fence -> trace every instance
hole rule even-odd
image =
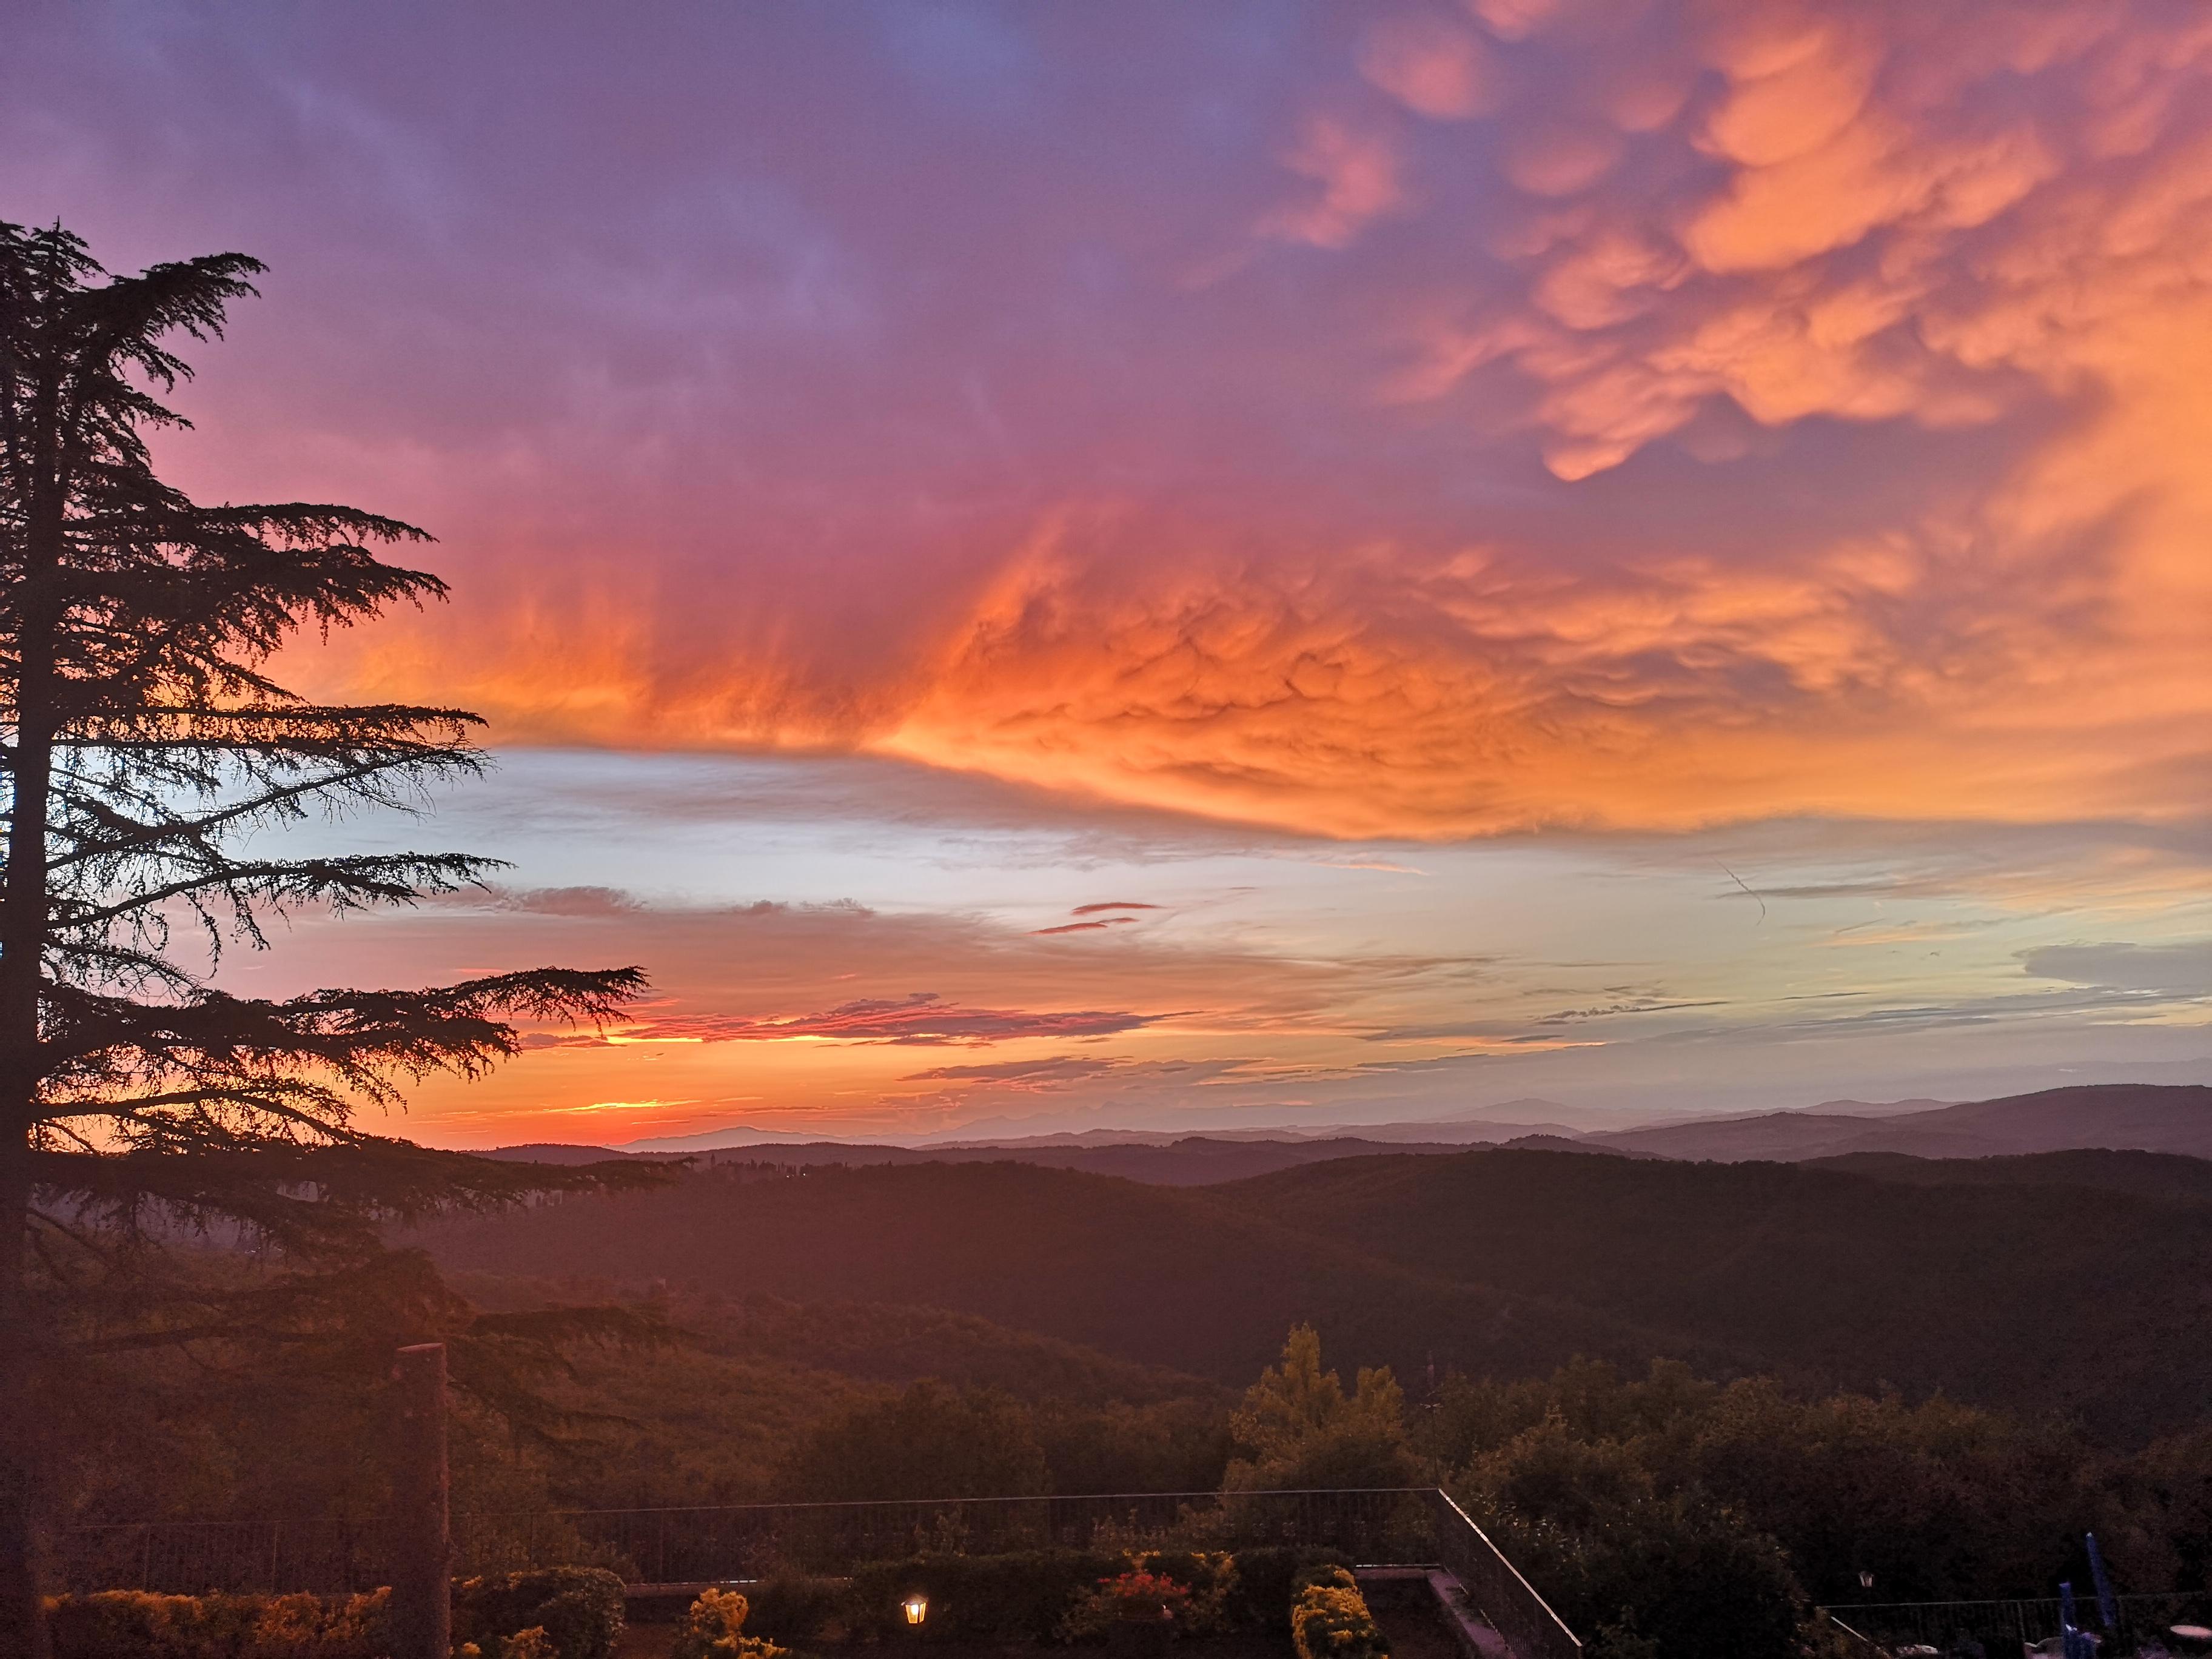
[[[1235,1493],[1195,1492],[538,1512],[455,1516],[456,1571],[465,1574],[560,1565],[604,1565],[633,1583],[694,1583],[757,1577],[783,1571],[839,1574],[862,1562],[931,1551],[977,1554],[1046,1547],[1126,1547],[1152,1544],[1226,1549],[1283,1543],[1338,1549],[1364,1565],[1443,1565],[1460,1580],[1470,1604],[1507,1640],[1517,1659],[1580,1659],[1580,1644],[1483,1533],[1443,1492],[1431,1487]],[[391,1534],[384,1521],[320,1520],[252,1523],[160,1522],[75,1528],[60,1540],[59,1578],[72,1590],[133,1588],[181,1592],[307,1590],[335,1595],[390,1583]]]
[[[1860,1604],[1831,1609],[1835,1622],[1877,1647],[1894,1651],[1907,1646],[1926,1647],[1944,1654],[1990,1656],[2007,1659],[2026,1648],[2058,1638],[2061,1627],[2061,1601],[2052,1598]],[[2151,1644],[2165,1647],[2175,1624],[2204,1626],[2212,1617],[2212,1598],[2203,1593],[2141,1594],[2118,1595],[2118,1626],[2106,1632],[2094,1592],[2078,1596],[2075,1615],[2080,1626],[2095,1635],[2107,1655],[2130,1654]]]
[[[1469,1603],[1506,1642],[1516,1659],[1580,1659],[1583,1646],[1560,1619],[1467,1514],[1441,1489],[1431,1489],[1426,1495],[1432,1513],[1435,1540],[1440,1561],[1460,1583]]]
[[[1156,1493],[860,1503],[830,1503],[456,1515],[453,1521],[457,1572],[471,1573],[570,1564],[606,1565],[633,1583],[691,1583],[759,1577],[779,1571],[839,1574],[862,1562],[928,1551],[981,1554],[1042,1547],[1114,1547],[1171,1541],[1227,1548],[1277,1542],[1337,1548],[1363,1562],[1425,1562],[1437,1558],[1427,1489],[1392,1490]],[[387,1583],[392,1535],[386,1521],[324,1519],[259,1522],[158,1522],[79,1527],[61,1539],[58,1576],[70,1589],[137,1588],[184,1592],[306,1590],[334,1595]]]

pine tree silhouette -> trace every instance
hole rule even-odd
[[[67,230],[0,224],[0,805],[6,811],[0,889],[0,1652],[41,1656],[40,1414],[70,1375],[69,1325],[88,1297],[133,1287],[138,1341],[183,1340],[296,1313],[324,1287],[351,1287],[389,1262],[377,1229],[387,1218],[612,1179],[430,1152],[354,1127],[362,1106],[396,1106],[407,1083],[439,1072],[473,1078],[520,1046],[514,1022],[605,1019],[644,986],[638,969],[520,971],[416,991],[329,989],[279,1000],[237,996],[212,982],[224,946],[262,945],[264,921],[302,906],[347,911],[404,903],[479,882],[494,865],[467,855],[405,853],[284,859],[249,849],[249,836],[325,809],[414,806],[431,781],[480,770],[474,715],[441,707],[323,705],[289,692],[266,673],[271,655],[301,627],[342,628],[445,593],[435,576],[382,562],[370,549],[428,538],[410,525],[328,504],[202,507],[156,477],[143,434],[187,423],[161,402],[190,372],[169,343],[212,339],[262,266],[243,254],[216,254],[112,278]],[[270,1245],[286,1268],[257,1309],[202,1297],[189,1314],[161,1307],[160,1243],[191,1226]]]

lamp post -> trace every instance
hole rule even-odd
[[[927,1616],[928,1605],[926,1595],[918,1590],[907,1595],[902,1604],[907,1626],[916,1628],[922,1626]]]

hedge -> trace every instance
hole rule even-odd
[[[1350,1558],[1337,1551],[1298,1546],[1251,1547],[1235,1553],[1236,1581],[1228,1595],[1227,1621],[1232,1628],[1287,1631],[1295,1598],[1308,1583],[1334,1569],[1351,1565]]]
[[[927,1619],[915,1636],[926,1643],[1047,1643],[1054,1640],[1061,1621],[1079,1595],[1127,1568],[1121,1553],[1042,1550],[989,1556],[927,1555],[861,1566],[854,1574],[852,1613],[854,1633],[882,1637],[904,1632],[902,1601],[917,1589],[927,1597]],[[762,1629],[779,1639],[793,1639],[769,1622],[763,1606]]]
[[[1350,1571],[1341,1567],[1331,1569],[1327,1577],[1305,1584],[1293,1603],[1291,1616],[1293,1642],[1300,1659],[1389,1659],[1389,1647]]]
[[[914,1637],[924,1643],[988,1644],[1052,1643],[1065,1637],[1067,1617],[1102,1583],[1129,1571],[1133,1560],[1202,1595],[1214,1589],[1220,1573],[1218,1556],[1188,1552],[1042,1550],[990,1556],[923,1555],[861,1566],[842,1595],[821,1580],[790,1579],[747,1589],[753,1600],[753,1626],[779,1642],[816,1645],[843,1637]],[[1307,1547],[1264,1547],[1235,1552],[1218,1604],[1218,1629],[1286,1631],[1292,1600],[1309,1580],[1349,1564],[1340,1553]],[[905,1630],[901,1602],[915,1589],[927,1596],[927,1616],[918,1632]]]
[[[456,1583],[452,1603],[454,1645],[475,1642],[489,1655],[502,1638],[533,1627],[542,1627],[557,1659],[609,1659],[623,1627],[625,1602],[623,1582],[613,1572],[599,1568],[562,1567],[473,1577]]]
[[[388,1650],[388,1590],[328,1601],[311,1595],[181,1596],[122,1590],[57,1598],[47,1604],[55,1659],[383,1659]],[[601,1569],[561,1568],[468,1579],[453,1587],[453,1637],[456,1646],[474,1642],[486,1656],[496,1656],[508,1638],[537,1626],[555,1659],[609,1659],[623,1626],[623,1589],[619,1577]]]
[[[131,1591],[60,1596],[46,1604],[54,1659],[380,1659],[387,1650],[386,1634],[387,1591],[327,1601],[311,1595],[183,1596]]]

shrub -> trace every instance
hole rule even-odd
[[[1052,1642],[1078,1597],[1125,1568],[1121,1556],[1091,1552],[1042,1550],[989,1556],[929,1555],[863,1565],[853,1576],[852,1616],[856,1632],[884,1636],[902,1629],[902,1600],[917,1589],[928,1598],[927,1620],[916,1634],[924,1642],[1006,1644]]]
[[[385,1650],[386,1590],[328,1602],[311,1595],[181,1596],[127,1590],[59,1597],[47,1605],[54,1659],[380,1659]]]
[[[457,1645],[473,1642],[487,1653],[495,1652],[502,1638],[535,1627],[542,1629],[550,1659],[609,1659],[624,1624],[624,1591],[621,1578],[600,1568],[562,1567],[474,1577],[457,1583],[453,1597],[453,1636]]]
[[[1079,1595],[1061,1624],[1060,1633],[1071,1640],[1099,1636],[1117,1624],[1182,1624],[1191,1599],[1189,1589],[1164,1576],[1134,1566],[1129,1571],[1100,1580],[1095,1588]]]
[[[1666,1499],[1646,1498],[1605,1507],[1574,1525],[1529,1520],[1510,1510],[1493,1512],[1492,1536],[1572,1628],[1594,1634],[1613,1624],[1662,1659],[1790,1659],[1796,1646],[1802,1598],[1782,1549],[1726,1508],[1694,1494],[1679,1493]]]
[[[1351,1573],[1342,1567],[1331,1569],[1327,1577],[1302,1589],[1293,1604],[1291,1617],[1293,1641],[1300,1659],[1388,1659],[1389,1647]]]
[[[743,1629],[750,1611],[747,1598],[741,1593],[709,1589],[694,1601],[671,1650],[671,1659],[782,1659],[787,1650],[763,1638],[744,1635]]]
[[[1212,1634],[1228,1628],[1231,1598],[1240,1583],[1236,1557],[1226,1552],[1188,1551],[1147,1551],[1133,1553],[1128,1559],[1131,1568],[1160,1576],[1187,1590],[1188,1595],[1175,1616],[1178,1626],[1193,1634]]]
[[[1224,1623],[1231,1628],[1284,1631],[1296,1595],[1314,1577],[1325,1577],[1331,1569],[1350,1565],[1348,1558],[1334,1551],[1301,1547],[1276,1546],[1247,1548],[1234,1556],[1235,1576],[1225,1596]]]
[[[465,1642],[453,1649],[453,1659],[555,1659],[554,1651],[543,1626],[531,1626],[499,1640],[489,1656],[477,1642]]]
[[[785,1574],[750,1587],[748,1593],[752,1625],[770,1638],[787,1644],[835,1643],[845,1638],[854,1622],[854,1598],[850,1583],[842,1580]]]

